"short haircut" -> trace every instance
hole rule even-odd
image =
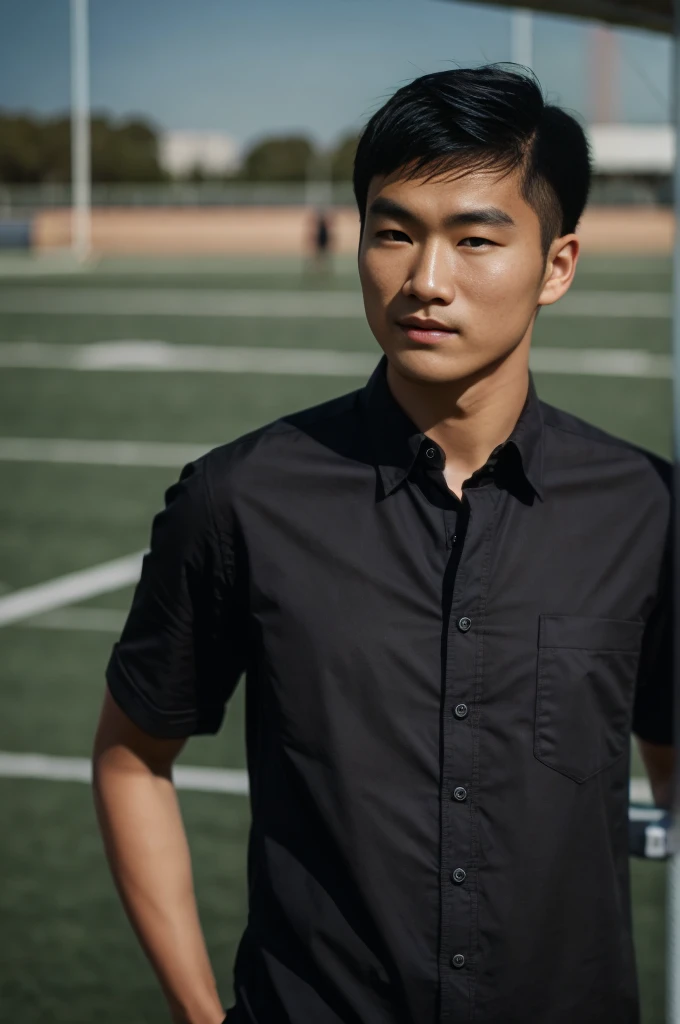
[[[546,103],[538,82],[526,68],[495,64],[472,69],[462,68],[424,75],[399,89],[370,119],[359,140],[355,160],[353,182],[363,230],[369,184],[375,175],[388,175],[403,168],[406,179],[432,179],[449,173],[456,177],[475,170],[520,171],[523,196],[539,217],[544,255],[557,237],[574,231],[587,201],[591,176],[590,156],[586,136],[576,119],[560,108]]]

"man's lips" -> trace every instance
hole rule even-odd
[[[436,343],[457,333],[455,329],[435,320],[412,317],[408,317],[396,322],[411,340],[423,343]]]

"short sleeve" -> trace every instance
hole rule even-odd
[[[674,700],[673,647],[672,568],[672,555],[668,544],[661,569],[659,588],[655,604],[646,625],[643,639],[634,709],[632,731],[640,738],[653,744],[673,744]]]
[[[150,550],[145,556],[141,575],[121,638],[114,647],[107,670],[107,684],[116,703],[143,730],[158,737],[177,738],[196,734],[217,732],[223,719],[225,704],[236,686],[244,665],[245,610],[239,598],[232,536],[218,526],[208,486],[205,458],[184,468],[179,481],[166,491],[164,508],[153,520]]]

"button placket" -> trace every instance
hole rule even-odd
[[[456,574],[453,581],[446,642],[445,701],[448,694],[450,710],[444,721],[444,760],[442,782],[449,795],[442,822],[443,835],[442,854],[442,937],[440,953],[440,969],[442,980],[442,1020],[450,1021],[451,1010],[444,1011],[447,987],[455,984],[455,995],[451,989],[449,999],[454,998],[457,1004],[468,996],[460,987],[461,978],[458,973],[464,965],[470,933],[470,897],[462,883],[468,875],[460,864],[467,862],[471,845],[468,793],[466,786],[461,784],[470,777],[471,749],[469,726],[461,721],[461,709],[468,706],[458,698],[472,693],[468,683],[473,678],[475,640],[471,616],[463,614],[465,606],[464,600],[468,574],[465,570],[466,555],[475,543],[475,528],[469,521],[462,534],[459,526],[451,556],[457,560]]]
[[[493,541],[494,525],[498,508],[495,489],[480,488],[464,494],[470,508],[464,535],[460,537],[456,553],[458,567],[452,583],[446,639],[443,701],[449,708],[442,721],[444,754],[441,779],[443,788],[441,889],[442,927],[439,964],[442,993],[440,1024],[450,1024],[455,1015],[470,1013],[470,992],[464,980],[472,966],[478,943],[472,911],[476,904],[477,866],[474,861],[473,832],[475,809],[476,752],[478,739],[474,716],[470,715],[477,692],[477,650],[488,585],[488,574],[473,569],[472,565],[489,565],[489,549]]]

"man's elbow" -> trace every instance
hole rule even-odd
[[[151,773],[157,776],[171,778],[172,765],[185,743],[185,739],[169,739],[154,737],[140,729],[116,703],[107,688],[105,693],[99,720],[94,739],[92,759],[93,769],[93,785],[97,787],[103,775],[110,773],[120,774],[135,773]]]

